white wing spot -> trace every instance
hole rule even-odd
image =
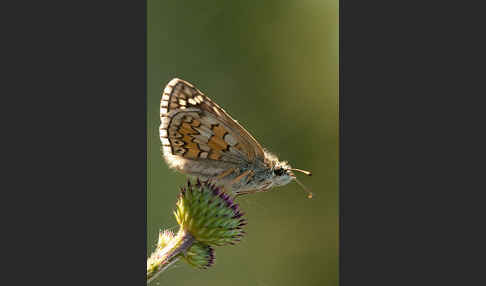
[[[197,105],[197,102],[192,98],[191,98],[188,100],[190,104],[195,105]]]
[[[168,101],[169,99],[169,95],[167,94],[163,94],[162,99],[164,101]]]
[[[238,143],[236,139],[232,136],[230,134],[226,134],[224,138],[224,139],[230,146],[234,146]]]
[[[161,138],[162,144],[165,145],[170,145],[170,141],[166,138]]]
[[[166,114],[168,110],[167,108],[161,108],[160,111],[161,114]]]
[[[165,93],[170,94],[172,91],[172,87],[170,87],[169,85],[165,87],[164,92]]]
[[[203,152],[201,153],[200,153],[199,157],[203,159],[206,159],[208,155],[208,152]]]
[[[161,123],[160,127],[161,131],[163,129],[167,129],[168,126],[170,121],[168,120],[164,117],[161,118]]]
[[[183,99],[179,99],[179,103],[180,105],[185,106],[186,105],[186,101]]]
[[[172,154],[171,147],[167,146],[163,146],[163,153],[166,154]]]
[[[160,136],[163,137],[168,137],[167,130],[165,129],[161,129],[160,132]]]
[[[162,101],[161,103],[161,107],[167,107],[168,105],[168,101]]]
[[[177,84],[180,80],[181,79],[175,78],[171,80],[168,84],[168,85],[173,86]]]

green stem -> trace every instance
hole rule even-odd
[[[156,277],[180,259],[181,255],[187,251],[191,247],[195,241],[194,237],[189,233],[181,229],[180,229],[178,233],[166,246],[161,249],[157,249],[151,256],[147,261],[147,283],[150,283]]]

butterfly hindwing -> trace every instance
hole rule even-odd
[[[238,166],[245,162],[251,162],[264,156],[263,150],[257,141],[222,109],[191,84],[179,79],[173,79],[168,83],[163,92],[161,104],[161,118],[160,135],[164,157],[171,167],[173,167],[186,174],[213,176],[225,168],[230,168]],[[192,160],[190,164],[185,160]]]

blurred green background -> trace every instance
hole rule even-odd
[[[294,167],[313,171],[313,177],[298,176],[314,192],[315,197],[309,200],[296,183],[239,199],[240,207],[248,214],[247,234],[239,245],[216,248],[216,261],[214,266],[205,271],[194,270],[182,262],[160,276],[150,285],[246,285],[264,286],[307,285],[338,285],[338,214],[338,10],[338,0],[308,1],[297,0],[291,1],[160,1],[148,0],[147,7],[147,133],[148,137],[147,170],[147,254],[153,252],[159,229],[171,228],[176,231],[177,225],[172,214],[179,186],[185,183],[185,176],[168,169],[162,157],[158,132],[160,92],[171,78],[178,77],[194,84],[235,118],[264,146]]]

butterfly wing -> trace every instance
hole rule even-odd
[[[161,118],[160,135],[164,157],[169,166],[189,175],[212,177],[232,168],[236,168],[246,163],[251,163],[258,160],[263,162],[265,155],[262,147],[248,132],[220,107],[191,84],[183,80],[177,78],[170,81],[165,88],[162,95],[160,114]]]

